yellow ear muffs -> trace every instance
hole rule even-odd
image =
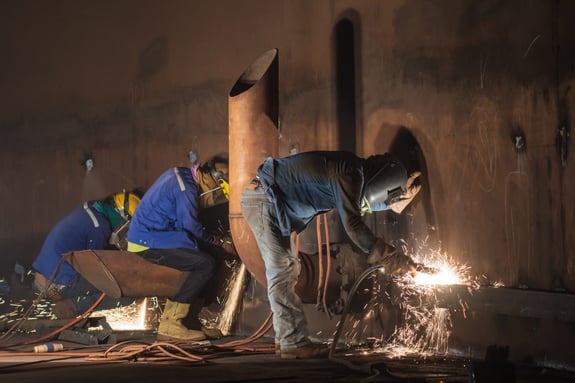
[[[218,183],[225,197],[229,200],[229,184],[225,179],[221,178],[219,178],[218,181]]]

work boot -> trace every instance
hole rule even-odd
[[[191,304],[186,304],[172,301],[168,299],[166,302],[163,313],[161,317],[157,332],[157,340],[172,340],[195,341],[200,341],[206,339],[206,335],[201,331],[188,329],[182,322],[188,313]]]
[[[223,334],[220,329],[216,328],[210,328],[203,326],[201,326],[201,330],[205,335],[208,339],[219,339],[223,337]]]
[[[67,319],[74,318],[78,315],[75,308],[72,303],[71,299],[65,298],[67,299],[62,299],[56,302],[52,308],[52,313],[59,319]]]
[[[319,343],[314,343],[310,341],[310,342],[302,346],[295,348],[280,348],[280,354],[281,358],[286,359],[299,359],[318,358],[322,358],[326,357],[329,353],[329,349],[327,345]]]
[[[188,313],[182,323],[189,329],[198,330],[203,332],[208,339],[219,339],[223,337],[223,334],[220,329],[216,328],[209,328],[203,325],[199,319],[199,315],[204,305],[204,298],[196,298],[190,305]]]

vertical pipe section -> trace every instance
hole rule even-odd
[[[258,167],[267,156],[278,157],[279,137],[278,123],[279,111],[279,90],[278,49],[271,49],[259,56],[241,75],[231,90],[228,101],[229,113],[229,178],[230,184],[229,217],[231,234],[236,251],[248,270],[260,284],[266,287],[265,266],[252,231],[242,215],[240,203],[242,192],[248,186],[253,178]]]

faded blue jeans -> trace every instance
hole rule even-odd
[[[241,205],[243,215],[252,230],[261,253],[266,269],[267,290],[269,302],[273,316],[273,324],[276,340],[282,349],[301,347],[309,342],[307,324],[301,300],[294,290],[300,273],[301,267],[299,259],[292,249],[292,241],[290,237],[282,236],[279,228],[274,205],[268,199],[261,187],[254,190],[247,189],[242,193]]]

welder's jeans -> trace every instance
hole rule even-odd
[[[189,272],[189,275],[183,283],[178,293],[169,299],[176,302],[188,304],[193,302],[197,298],[202,296],[204,288],[215,273],[216,265],[216,261],[213,256],[201,250],[195,250],[180,248],[173,249],[148,249],[137,253],[137,254],[154,263]]]
[[[276,342],[279,342],[282,349],[300,347],[308,342],[308,335],[307,324],[301,300],[294,290],[297,282],[301,267],[297,256],[292,249],[290,237],[282,236],[279,228],[274,206],[268,199],[262,189],[253,190],[245,190],[242,195],[241,204],[243,215],[252,230],[264,261],[266,269],[267,289],[270,306],[273,314],[273,325],[275,333]]]

